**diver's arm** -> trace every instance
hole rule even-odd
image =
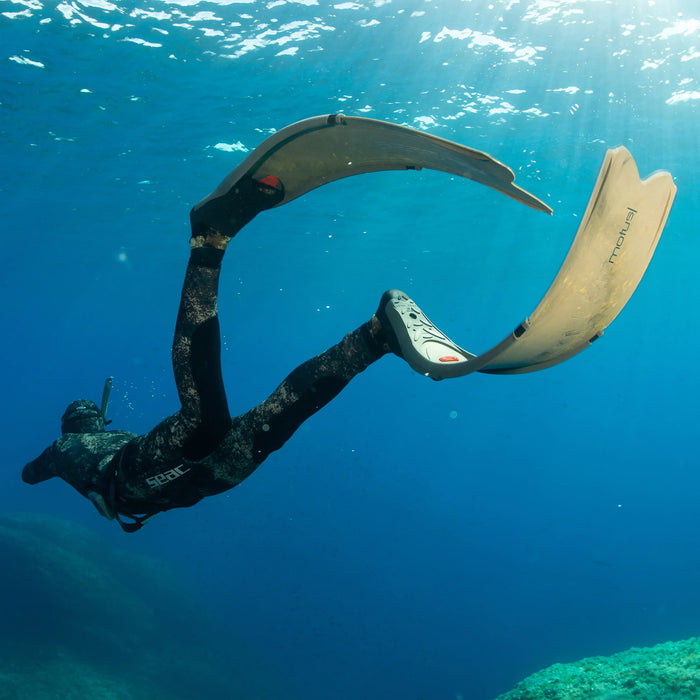
[[[110,431],[102,433],[68,434],[58,439],[37,458],[26,465],[22,472],[22,478],[26,483],[35,484],[56,476],[60,477],[84,495],[95,488],[95,484],[101,476],[100,472],[118,450],[137,436],[133,433],[125,431]]]
[[[55,468],[59,453],[55,442],[43,451],[40,456],[25,465],[22,472],[22,479],[25,483],[32,484],[36,484],[46,480],[56,475]]]

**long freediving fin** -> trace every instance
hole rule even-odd
[[[375,171],[433,169],[479,182],[533,208],[550,213],[552,209],[537,198],[514,184],[514,174],[512,170],[486,153],[413,129],[378,120],[340,115],[324,115],[306,119],[287,126],[269,137],[226,177],[214,191],[193,207],[195,212],[209,201],[228,192],[245,176],[259,181],[272,174],[284,184],[284,196],[276,206],[287,203],[313,189],[342,178]]]
[[[637,287],[652,257],[670,211],[676,191],[671,175],[660,170],[642,182],[632,156],[623,146],[607,152],[591,197],[574,241],[555,279],[533,313],[501,342],[486,352],[477,356],[461,348],[440,331],[406,295],[391,293],[383,301],[382,312],[397,336],[403,357],[416,371],[436,379],[462,376],[475,371],[505,374],[529,372],[547,368],[568,359],[590,345],[618,315]]]

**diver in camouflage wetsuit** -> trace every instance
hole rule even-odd
[[[225,250],[236,233],[260,212],[285,203],[333,180],[369,172],[428,168],[483,183],[536,210],[552,212],[548,206],[515,184],[513,171],[484,153],[408,128],[366,118],[323,115],[294,123],[267,138],[207,197],[192,208],[191,254],[183,287],[173,346],[173,367],[182,409],[142,436],[122,431],[105,432],[105,412],[86,399],[71,403],[62,417],[62,437],[23,468],[22,479],[32,485],[58,475],[91,501],[104,517],[117,519],[126,531],[135,531],[152,515],[172,508],[190,506],[207,496],[230,489],[246,478],[306,420],[339,393],[352,378],[386,353],[393,352],[418,372],[434,379],[462,376],[474,371],[504,374],[541,370],[571,357],[592,343],[623,307],[645,271],[676,191],[669,173],[658,173],[642,182],[630,154],[623,147],[608,151],[582,227],[562,268],[567,280],[557,287],[557,278],[534,313],[491,350],[476,356],[459,347],[433,325],[411,299],[397,290],[385,291],[375,315],[333,347],[295,369],[265,401],[241,416],[230,418],[221,373],[217,297],[219,274]],[[627,200],[615,209],[615,195],[603,192],[605,186],[635,193],[635,206],[642,207],[653,180],[655,188],[640,241],[643,250],[624,265],[610,266],[608,241],[598,230],[618,232],[619,211],[634,212],[635,220],[643,220]],[[571,302],[571,274],[576,265],[593,269],[577,272],[579,292]],[[582,235],[587,244],[575,245]]]

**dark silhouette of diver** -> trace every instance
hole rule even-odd
[[[393,328],[382,310],[388,301],[405,304],[414,319],[424,317],[407,296],[395,290],[384,293],[377,313],[331,348],[295,369],[266,400],[242,415],[231,419],[221,374],[219,321],[217,315],[218,282],[224,253],[234,236],[259,213],[283,203],[286,184],[273,172],[257,178],[247,173],[238,178],[235,170],[214,193],[193,208],[191,214],[191,251],[183,286],[172,349],[172,361],[181,409],[142,436],[127,431],[105,431],[105,414],[92,400],[77,400],[68,406],[61,420],[61,437],[23,468],[22,479],[32,485],[58,475],[92,502],[104,517],[118,520],[125,532],[137,531],[151,516],[172,508],[192,506],[204,497],[221,493],[241,483],[274,451],[279,449],[302,423],[336,396],[350,380],[388,352],[403,356]],[[424,318],[426,329],[433,326]],[[324,184],[323,178],[312,186]]]

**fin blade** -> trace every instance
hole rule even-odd
[[[226,191],[246,174],[258,179],[272,173],[284,183],[285,196],[277,206],[287,203],[311,190],[336,180],[365,173],[390,170],[433,169],[479,182],[533,208],[550,213],[551,209],[537,198],[514,184],[514,174],[512,170],[486,153],[413,129],[378,120],[340,115],[324,115],[306,119],[287,126],[266,139],[225,179],[217,189],[197,206]]]
[[[633,158],[627,149],[621,146],[608,151],[579,229],[562,266],[544,297],[527,321],[527,330],[517,340],[491,358],[481,371],[496,373],[518,373],[544,369],[567,359],[589,346],[614,320],[632,296],[648,267],[668,217],[677,189],[669,172],[659,171],[642,181]]]

